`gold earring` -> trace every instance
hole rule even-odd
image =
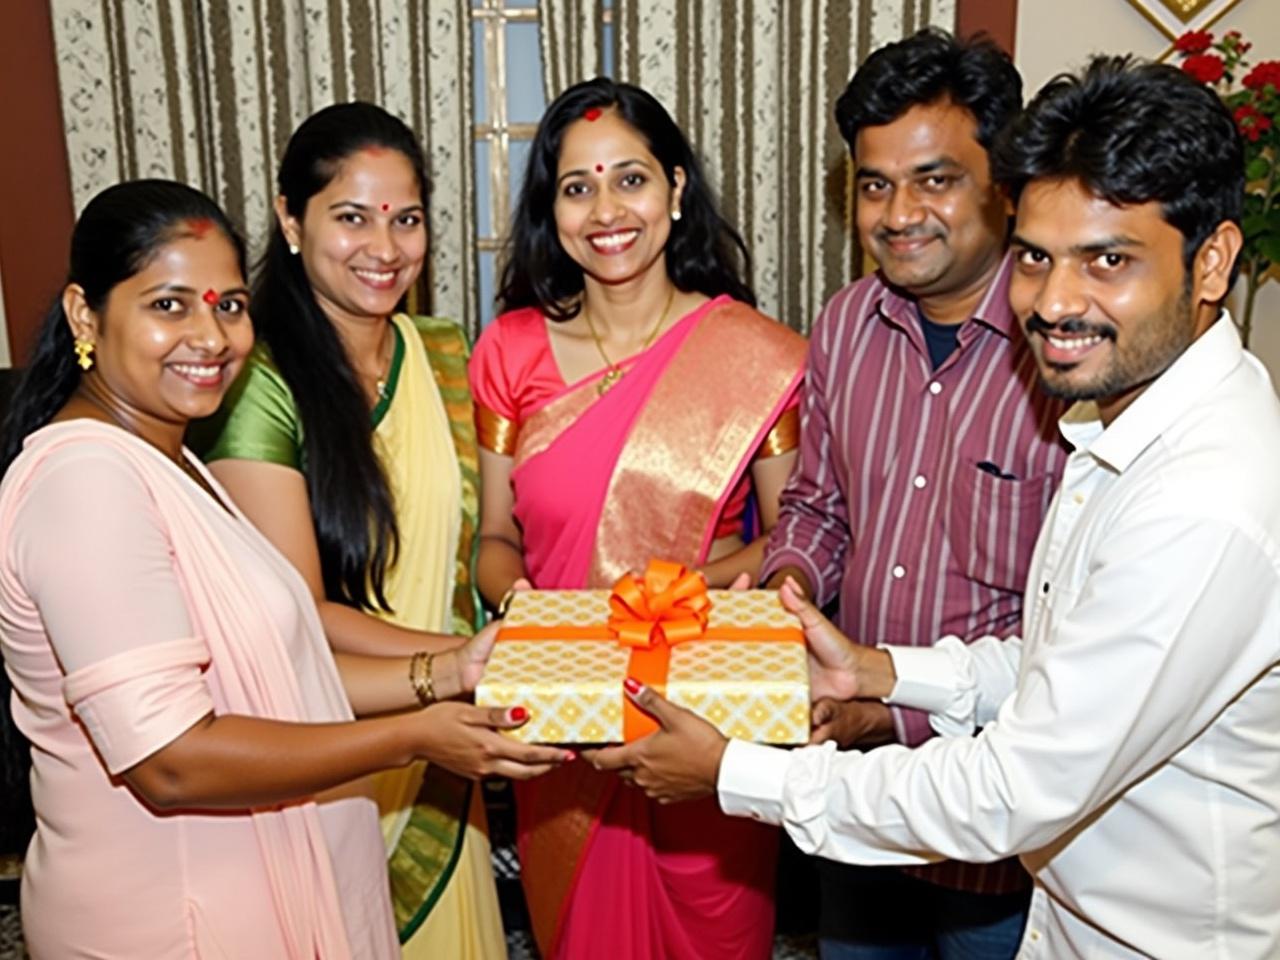
[[[88,371],[93,367],[94,363],[93,355],[94,347],[93,341],[86,338],[77,337],[75,341],[74,348],[77,359],[77,363],[83,371]]]

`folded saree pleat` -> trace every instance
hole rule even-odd
[[[744,305],[719,297],[685,317],[626,369],[625,375],[601,397],[594,377],[566,389],[524,420],[517,442],[512,477],[516,493],[516,516],[522,527],[526,567],[534,584],[542,588],[603,587],[656,556],[694,566],[704,563],[722,510],[768,432],[794,396],[803,374],[804,339]],[[566,913],[587,873],[587,857],[606,812],[613,810],[619,780],[575,763],[517,787],[520,854],[532,924],[543,957],[564,956]],[[574,917],[574,923],[610,923],[606,919]],[[568,950],[585,949],[576,931]],[[634,851],[614,828],[611,839]],[[663,942],[685,942],[682,930]],[[628,883],[657,883],[651,878],[628,878]],[[752,903],[740,898],[738,914]]]

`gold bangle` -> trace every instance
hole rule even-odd
[[[436,701],[432,671],[434,653],[427,651],[419,651],[411,657],[409,672],[409,679],[417,700],[422,707],[430,706]]]
[[[499,618],[505,617],[511,603],[517,592],[513,585],[502,596],[497,606],[496,611]]]

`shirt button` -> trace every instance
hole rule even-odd
[[[942,392],[942,386],[938,381],[933,381],[928,386],[929,393],[936,396]]]
[[[1031,929],[1028,934],[1029,939],[1033,942],[1038,942],[1041,936],[1039,930]]]
[[[913,486],[917,489],[923,489],[927,483],[926,477],[922,475],[917,475],[913,480]]]
[[[903,565],[899,564],[893,567],[891,572],[894,579],[902,579],[906,573],[906,569]]]
[[[1077,505],[1084,504],[1085,499],[1084,495],[1078,492],[1074,494],[1073,500]]]

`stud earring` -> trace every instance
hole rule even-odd
[[[288,246],[289,253],[296,256],[300,251],[299,246],[293,243],[289,243]]]
[[[94,348],[94,343],[90,339],[77,337],[75,341],[74,348],[77,360],[76,361],[82,370],[86,372],[92,368],[94,364],[93,354]]]
[[[672,221],[680,221],[682,218],[682,214],[681,209],[677,208],[672,210],[670,216]]]

